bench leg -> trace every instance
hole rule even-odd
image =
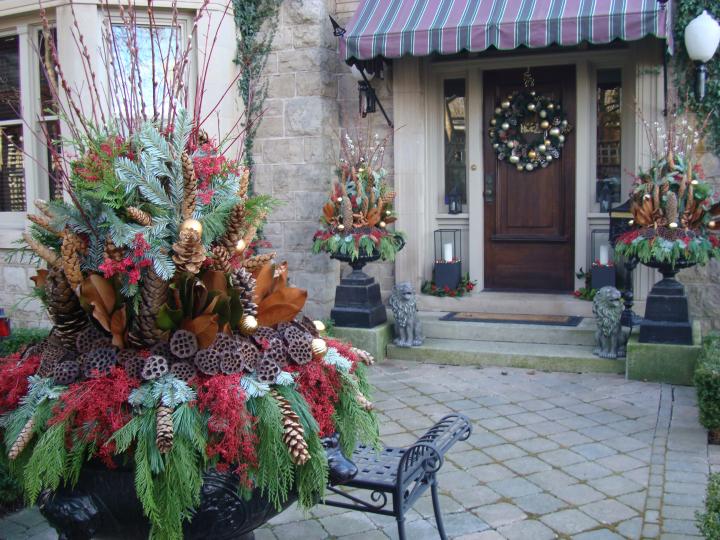
[[[398,531],[399,540],[406,540],[405,525],[405,519],[404,515],[398,515],[396,518],[397,521]]]
[[[437,487],[437,482],[434,478],[431,484],[431,491],[433,507],[436,523],[438,529],[439,535],[442,540],[447,540],[447,537],[445,533],[444,528],[441,511],[439,503],[439,499]]]

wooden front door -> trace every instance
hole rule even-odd
[[[485,186],[484,201],[484,258],[485,288],[494,290],[543,291],[569,291],[573,289],[574,279],[575,131],[569,133],[559,159],[553,161],[548,167],[531,171],[518,171],[516,165],[498,160],[487,135],[488,121],[493,117],[494,109],[512,92],[523,86],[523,69],[489,71],[484,72],[483,141]],[[531,70],[535,83],[535,91],[559,101],[564,109],[571,127],[576,123],[575,66],[554,67],[536,67]]]

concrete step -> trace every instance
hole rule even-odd
[[[569,326],[478,322],[456,321],[447,321],[439,320],[447,313],[443,312],[426,312],[419,312],[425,336],[429,338],[524,343],[590,346],[594,345],[595,320],[591,318],[585,318],[575,327]]]
[[[418,294],[418,309],[425,311],[466,311],[488,313],[513,313],[536,314],[549,314],[592,317],[592,303],[576,298],[570,294],[521,293],[513,292],[497,292],[473,291],[473,293],[462,298],[440,297]]]
[[[588,346],[522,343],[512,343],[504,341],[486,341],[459,339],[428,338],[421,347],[401,348],[392,344],[388,345],[387,354],[388,358],[440,364],[459,365],[501,366],[534,369],[541,371],[616,373],[625,373],[625,359],[611,360],[598,358],[592,354],[592,348]]]

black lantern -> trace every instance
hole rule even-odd
[[[624,271],[619,280],[624,284],[623,298],[625,308],[621,316],[621,324],[631,328],[640,324],[642,318],[635,313],[632,308],[634,303],[633,280],[633,272],[639,262],[636,258],[621,260],[618,258],[615,262],[619,268],[621,264]],[[609,213],[610,221],[609,239],[610,245],[614,247],[617,241],[618,237],[629,230],[633,227],[633,216],[630,210],[632,201],[628,200],[621,205],[615,208],[611,208]]]
[[[457,289],[460,283],[462,275],[461,246],[461,231],[458,229],[439,229],[434,231],[435,249],[435,258],[433,274],[433,281],[438,289],[443,289],[446,287],[452,290]]]
[[[609,230],[594,230],[591,234],[591,249],[592,253],[591,272],[591,288],[598,290],[605,286],[616,286],[616,270],[613,261],[612,248],[609,243]]]
[[[448,206],[448,214],[460,214],[462,211],[462,201],[461,197],[454,187],[446,196],[446,202]]]
[[[366,117],[368,113],[372,113],[376,112],[377,97],[376,96],[375,91],[369,83],[362,80],[358,82],[359,100],[359,113],[363,119]]]

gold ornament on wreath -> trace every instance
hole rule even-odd
[[[539,94],[533,88],[534,82],[528,70],[524,73],[525,84],[522,90],[513,92],[496,107],[488,130],[490,141],[498,159],[515,166],[517,170],[529,172],[541,168],[545,168],[560,157],[560,149],[564,146],[567,136],[572,128],[565,115],[560,102]]]

